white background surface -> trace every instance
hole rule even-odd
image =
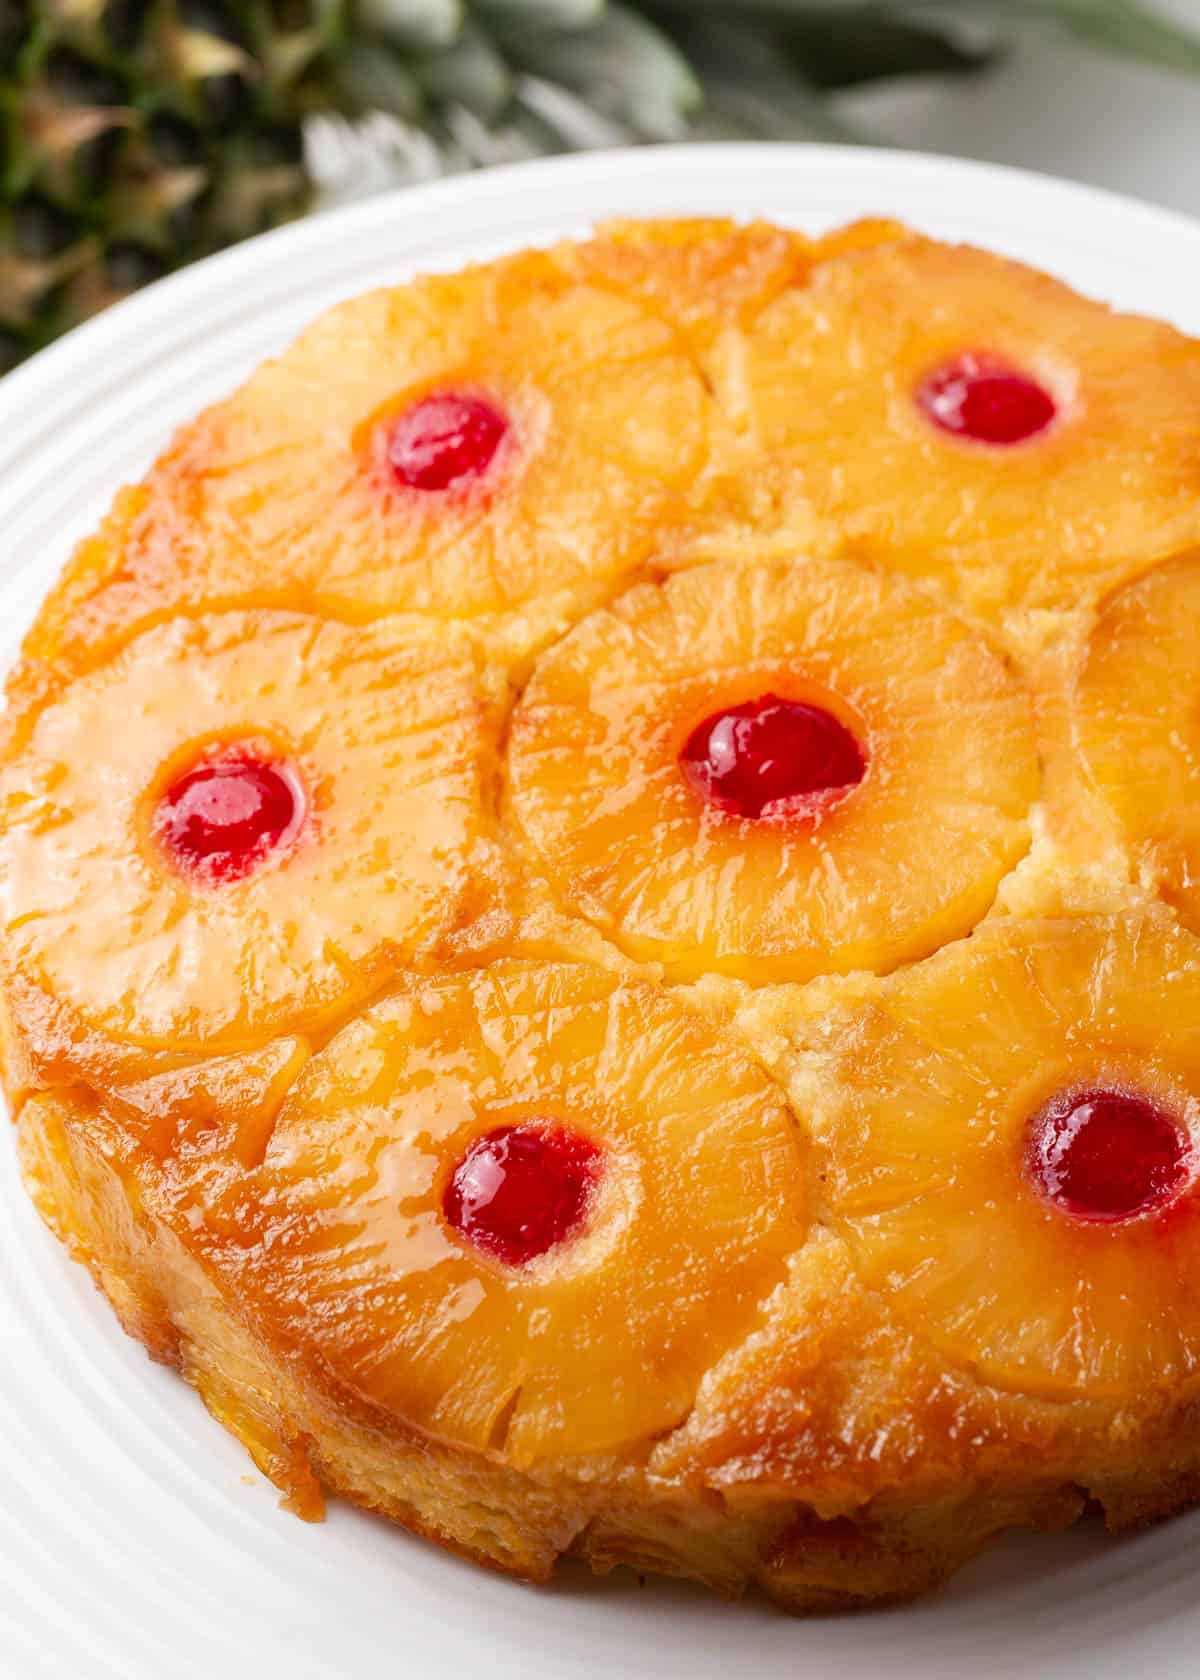
[[[844,113],[868,132],[897,145],[1034,169],[1131,194],[1200,216],[1200,78],[1132,65],[1041,29],[1018,30],[1002,63],[984,74],[955,80],[927,79],[844,97]],[[1200,0],[1176,0],[1169,6],[1160,7],[1200,28]]]
[[[287,1672],[297,1680],[350,1680],[380,1674],[475,1680],[715,1679],[741,1673],[767,1680],[1009,1680],[1018,1674],[1067,1680],[1126,1680],[1130,1673],[1194,1680],[1200,1648],[1200,1516],[1111,1545],[1088,1526],[1059,1539],[1015,1537],[961,1574],[947,1591],[907,1611],[798,1624],[753,1601],[728,1607],[686,1588],[587,1579],[569,1568],[554,1587],[537,1593],[474,1570],[364,1515],[335,1506],[326,1525],[311,1528],[278,1510],[274,1494],[186,1388],[122,1335],[80,1268],[69,1266],[22,1196],[8,1142],[0,1136],[0,1672],[17,1680],[258,1680]],[[549,238],[606,213],[757,212],[814,229],[866,212],[894,212],[937,234],[971,238],[1037,262],[1094,292],[1200,329],[1200,228],[1155,211],[1025,176],[872,152],[776,147],[597,156],[471,179],[319,218],[186,272],[90,325],[0,385],[0,627],[10,644],[77,535],[91,524],[119,481],[138,472],[175,424],[224,389],[332,298],[427,267]]]

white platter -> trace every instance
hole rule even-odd
[[[910,1610],[796,1623],[753,1601],[729,1607],[683,1587],[592,1580],[569,1568],[552,1588],[536,1592],[478,1572],[364,1515],[334,1506],[324,1526],[309,1527],[278,1509],[274,1493],[177,1378],[151,1365],[38,1222],[20,1189],[11,1148],[0,1138],[0,1671],[16,1680],[274,1680],[353,1680],[378,1673],[443,1680],[631,1680],[749,1675],[758,1680],[985,1680],[1022,1674],[1068,1680],[1117,1680],[1138,1669],[1164,1680],[1193,1680],[1200,1657],[1200,1514],[1116,1544],[1086,1526],[1059,1540],[1015,1536],[961,1574],[945,1592]],[[927,157],[825,147],[720,146],[598,155],[515,168],[380,199],[266,237],[150,288],[0,382],[0,657],[6,659],[73,541],[93,523],[119,483],[139,473],[176,424],[225,391],[331,301],[381,283],[571,233],[608,214],[754,213],[815,230],[870,212],[897,215],[936,235],[972,240],[1036,263],[1091,293],[1200,331],[1200,225],[1125,200],[1030,175]]]

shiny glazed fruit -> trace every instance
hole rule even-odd
[[[101,1085],[118,1060],[127,1072],[152,1073],[160,1053],[238,1054],[282,1032],[307,1032],[371,992],[408,954],[471,911],[489,891],[484,870],[472,867],[492,725],[474,662],[393,624],[352,626],[262,609],[174,619],[152,629],[42,712],[21,761],[0,768],[0,942],[30,987],[31,1010],[47,992],[72,1013],[71,1067]],[[18,808],[32,819],[28,831],[3,820]]]
[[[423,399],[407,410],[394,422],[388,446],[388,460],[397,479],[407,487],[424,491],[443,491],[485,474],[509,428],[506,418],[490,403],[477,397],[444,391]]]
[[[1200,934],[1200,659],[1200,550],[1191,550],[1145,573],[1101,602],[1074,687],[1074,735],[1089,780],[1109,807],[1139,867],[1190,930]]]
[[[928,374],[917,390],[917,404],[937,427],[965,440],[996,446],[1007,446],[1026,442],[1047,429],[1058,413],[1053,398],[1038,382],[997,358],[966,353]]]
[[[304,1069],[278,1111],[257,1187],[250,1196],[235,1178],[212,1221],[223,1234],[206,1258],[239,1267],[250,1250],[273,1256],[245,1284],[265,1322],[372,1403],[438,1440],[503,1453],[514,1466],[612,1448],[668,1429],[691,1409],[704,1370],[752,1331],[806,1232],[807,1139],[768,1076],[731,1040],[660,987],[626,981],[590,965],[499,960],[486,968],[428,978],[413,974],[338,1032]]]
[[[442,1205],[448,1223],[471,1243],[509,1265],[517,1266],[535,1259],[577,1232],[586,1217],[602,1168],[601,1150],[584,1136],[552,1123],[538,1121],[500,1127],[474,1141],[451,1175]]]
[[[165,793],[156,814],[155,830],[162,847],[180,873],[219,883],[241,880],[261,865],[269,855],[294,838],[304,818],[306,802],[300,780],[290,767],[246,755],[206,761],[175,782]]]
[[[38,637],[88,670],[140,630],[179,612],[255,599],[320,610],[352,623],[405,612],[457,617],[489,615],[559,595],[585,605],[641,564],[705,469],[713,404],[675,327],[636,301],[583,283],[541,252],[455,276],[439,275],[339,305],[229,398],[183,429],[144,483],[130,490],[88,548],[85,617]]]
[[[768,694],[706,718],[690,735],[679,757],[689,782],[708,799],[741,817],[757,818],[775,803],[803,799],[814,810],[862,780],[867,762],[853,734],[835,716],[821,708]]]
[[[1059,1094],[1035,1117],[1028,1142],[1027,1172],[1042,1194],[1053,1206],[1079,1219],[1107,1222],[1129,1218],[1161,1208],[1181,1191],[1188,1176],[1188,1143],[1178,1123],[1160,1107],[1142,1095],[1104,1088]]]
[[[641,584],[584,620],[540,657],[514,712],[508,747],[512,819],[561,899],[601,927],[635,960],[667,963],[671,977],[692,979],[716,971],[756,983],[894,966],[968,933],[1028,844],[1028,812],[1040,786],[1028,694],[981,638],[908,584],[839,562],[780,560],[749,567],[723,561],[678,572],[663,585]],[[781,701],[778,695],[843,696],[868,757],[823,708]],[[741,798],[744,817],[733,817],[696,792],[732,755],[734,772],[718,790]],[[776,806],[771,797],[834,784],[847,793]],[[789,745],[795,762],[775,762]]]
[[[745,337],[745,355],[729,359],[717,382],[718,398],[745,422],[728,452],[745,490],[749,524],[770,518],[795,531],[797,550],[830,544],[861,563],[935,581],[972,606],[987,611],[1018,604],[1070,609],[1105,576],[1115,582],[1200,539],[1194,417],[1200,397],[1200,346],[1158,323],[1117,314],[1032,271],[982,251],[913,238],[881,242],[813,266],[805,283],[787,287],[756,315]],[[989,443],[947,430],[917,404],[923,384],[973,350],[1045,385],[1024,425],[1051,418],[1047,398],[1057,404],[1057,419],[1022,444]],[[813,513],[827,533],[814,543]]]
[[[1194,1214],[1194,1155],[1184,1107],[1152,1073],[1169,1058],[1170,1080],[1184,1091],[1200,1091],[1200,943],[1159,912],[1037,921],[999,920],[888,980],[842,1042],[830,1072],[848,1093],[828,1135],[827,1178],[831,1224],[849,1235],[860,1275],[920,1337],[991,1384],[1057,1398],[1142,1395],[1200,1369],[1200,1296],[1180,1284],[1200,1262],[1200,1220]],[[1028,1096],[1047,1068],[1055,1068],[1054,1086],[1039,1099]]]

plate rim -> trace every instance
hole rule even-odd
[[[931,180],[952,176],[1039,196],[1067,196],[1079,207],[1143,222],[1147,230],[1171,237],[1200,237],[1200,217],[1128,194],[1033,169],[911,149],[818,142],[718,141],[627,146],[523,160],[431,181],[397,186],[357,201],[315,209],[313,213],[251,237],[169,273],[80,324],[0,378],[0,414],[36,392],[39,385],[54,378],[70,358],[85,358],[107,338],[126,334],[141,317],[154,318],[260,267],[271,257],[298,255],[327,238],[351,238],[360,227],[386,222],[394,211],[408,220],[498,198],[531,182],[553,190],[561,179],[585,183],[631,167],[651,171],[685,161],[689,169],[747,168],[767,161],[773,169],[786,154],[808,167],[839,169],[845,162]],[[859,214],[887,214],[882,207]]]

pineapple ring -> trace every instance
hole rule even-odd
[[[1102,602],[1078,675],[1073,694],[1075,741],[1091,781],[1111,808],[1138,861],[1145,864],[1159,892],[1193,932],[1200,932],[1200,673],[1195,654],[1200,641],[1200,555],[1190,553],[1147,573]]]
[[[306,1032],[366,996],[402,953],[434,938],[467,912],[473,887],[469,860],[480,831],[484,759],[490,742],[472,662],[397,636],[385,626],[353,628],[292,614],[259,611],[178,620],[144,633],[110,665],[81,680],[37,719],[27,745],[0,775],[0,882],[4,959],[17,1023],[36,1042],[49,997],[85,1030],[68,1036],[67,1061],[106,1056],[105,1045],[217,1055],[246,1048],[281,1030]],[[245,743],[296,768],[312,807],[295,842],[246,878],[217,885],[194,881],[170,865],[152,831],[164,788],[213,748]]]
[[[704,471],[711,400],[675,329],[632,300],[577,280],[550,257],[533,254],[451,276],[437,276],[347,302],[321,317],[284,355],[260,368],[238,392],[185,427],[140,490],[131,493],[98,537],[85,545],[36,650],[47,660],[87,661],[150,618],[186,604],[203,607],[266,604],[327,610],[355,620],[405,610],[454,617],[486,617],[528,605],[554,624],[646,559],[660,525]],[[488,470],[471,484],[433,492],[400,484],[387,463],[389,427],[422,400],[446,391],[490,402],[510,427]]]
[[[792,289],[758,316],[723,402],[736,410],[744,430],[743,446],[763,509],[795,506],[831,521],[838,550],[850,557],[941,581],[977,605],[1073,606],[1092,581],[1134,567],[1200,538],[1200,346],[1163,324],[1115,313],[1036,272],[982,251],[909,237],[817,265],[806,287]],[[930,372],[964,353],[994,354],[1038,379],[1057,401],[1058,419],[1045,432],[1021,445],[998,449],[947,437],[921,413],[913,395]]]
[[[515,1465],[564,1454],[606,1451],[671,1426],[687,1413],[704,1370],[756,1324],[761,1304],[785,1276],[787,1255],[804,1241],[804,1141],[775,1086],[744,1053],[660,991],[580,965],[503,961],[484,971],[410,981],[348,1026],[308,1066],[284,1103],[258,1176],[219,1195],[208,1211],[204,1241],[271,1260],[239,1271],[238,1291],[291,1344],[305,1347],[339,1383],[408,1424],[457,1445],[498,1449]],[[599,1145],[607,1162],[600,1190],[584,1231],[522,1267],[510,1268],[456,1235],[440,1211],[447,1178],[474,1138],[531,1115],[555,1117]]]
[[[658,221],[613,221],[601,225],[592,241],[563,248],[560,255],[584,281],[635,298],[657,314],[682,327],[701,350],[709,348],[725,327],[747,321],[785,288],[802,280],[813,258],[814,244],[803,234],[761,222],[742,224],[721,217]]]
[[[833,1056],[829,1108],[815,1120],[831,1217],[851,1240],[861,1272],[942,1355],[998,1387],[1055,1398],[1124,1397],[1170,1386],[1200,1372],[1200,1197],[1193,1188],[1165,1212],[1105,1224],[1073,1219],[1045,1202],[1027,1173],[1025,1155],[1030,1121],[1056,1093],[1087,1086],[1132,1087],[1180,1115],[1195,1147],[1200,1146],[1200,943],[1160,914],[1040,923],[999,922],[885,985],[877,1003],[864,1010]]]
[[[663,587],[640,586],[589,618],[541,658],[512,721],[509,755],[511,813],[558,894],[638,959],[662,962],[673,977],[689,979],[714,971],[754,981],[800,979],[858,968],[881,970],[924,955],[972,929],[1029,843],[1028,813],[1040,784],[1028,696],[980,637],[903,582],[835,562],[775,563],[750,570],[724,562],[675,575]],[[869,766],[863,782],[818,820],[743,821],[708,808],[679,771],[678,752],[706,715],[769,692],[825,706],[865,743]]]

